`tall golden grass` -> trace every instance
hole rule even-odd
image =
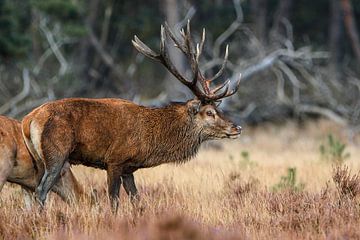
[[[224,141],[205,144],[196,159],[182,165],[165,165],[150,169],[140,170],[134,174],[142,197],[141,203],[143,211],[132,207],[124,191],[121,191],[121,206],[117,215],[111,214],[106,191],[106,175],[104,171],[78,166],[73,167],[76,176],[89,193],[96,188],[98,195],[98,202],[94,204],[89,197],[78,204],[66,205],[55,194],[49,197],[44,210],[40,211],[35,203],[31,209],[25,209],[21,189],[14,185],[7,185],[0,194],[0,238],[7,239],[152,239],[289,239],[360,238],[360,180],[356,174],[360,169],[360,148],[353,144],[347,144],[347,150],[352,156],[344,163],[349,167],[335,166],[321,159],[319,147],[330,133],[347,143],[346,130],[325,120],[298,125],[292,122],[279,125],[269,124],[254,128],[245,128],[244,134],[236,141]],[[274,191],[274,187],[287,172],[289,167],[296,168],[297,177],[296,182],[305,184],[303,189],[281,188]]]

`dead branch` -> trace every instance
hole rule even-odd
[[[54,52],[50,46],[41,56],[38,61],[36,65],[33,69],[33,73],[36,75],[38,75],[42,69],[44,64],[46,61]],[[59,49],[64,43],[65,42],[61,40],[57,42],[55,48]]]
[[[28,69],[23,69],[23,88],[21,92],[14,97],[8,101],[3,105],[0,108],[0,114],[4,114],[7,112],[17,104],[28,96],[30,92],[30,85],[31,79],[30,81],[29,73]]]
[[[348,125],[348,121],[344,118],[330,109],[313,105],[299,104],[301,105],[296,106],[298,112],[307,113],[313,113],[321,115],[328,118],[341,125]]]
[[[55,40],[54,37],[53,33],[49,30],[47,26],[47,22],[46,18],[43,18],[40,22],[40,28],[41,30],[44,34],[47,40],[50,47],[60,64],[59,75],[61,76],[65,74],[67,72],[68,68],[68,64],[65,58],[61,52],[58,45]]]
[[[113,71],[114,71],[117,76],[121,77],[122,75],[122,68],[120,65],[116,64],[113,58],[103,47],[93,31],[90,27],[87,27],[90,39],[90,41],[96,51],[100,56],[106,66],[108,67]]]
[[[10,117],[15,118],[19,117],[24,114],[31,111],[34,108],[50,100],[48,97],[44,97],[46,98],[42,98],[33,100],[26,100],[24,104],[17,106],[14,107],[9,114],[6,114]]]
[[[286,49],[280,49],[271,53],[259,61],[255,63],[244,69],[238,69],[234,72],[232,74],[231,80],[237,79],[238,74],[241,73],[242,75],[242,83],[250,79],[255,75],[263,71],[267,70],[271,67],[280,59],[286,63],[289,59],[294,60],[294,59],[301,60],[319,59],[328,58],[329,54],[326,52],[320,52],[322,51],[311,53],[306,51],[299,49],[301,50],[294,51]]]

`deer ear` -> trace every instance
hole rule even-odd
[[[196,99],[195,99],[188,101],[186,105],[187,105],[189,114],[194,115],[195,115],[200,111],[201,101]]]

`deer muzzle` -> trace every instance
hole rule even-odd
[[[228,137],[232,139],[236,139],[241,133],[242,132],[242,128],[241,126],[233,125],[231,128],[230,134],[229,132],[227,135]]]

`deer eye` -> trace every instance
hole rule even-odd
[[[209,111],[206,112],[207,116],[214,116],[214,113],[213,112],[209,110]]]

